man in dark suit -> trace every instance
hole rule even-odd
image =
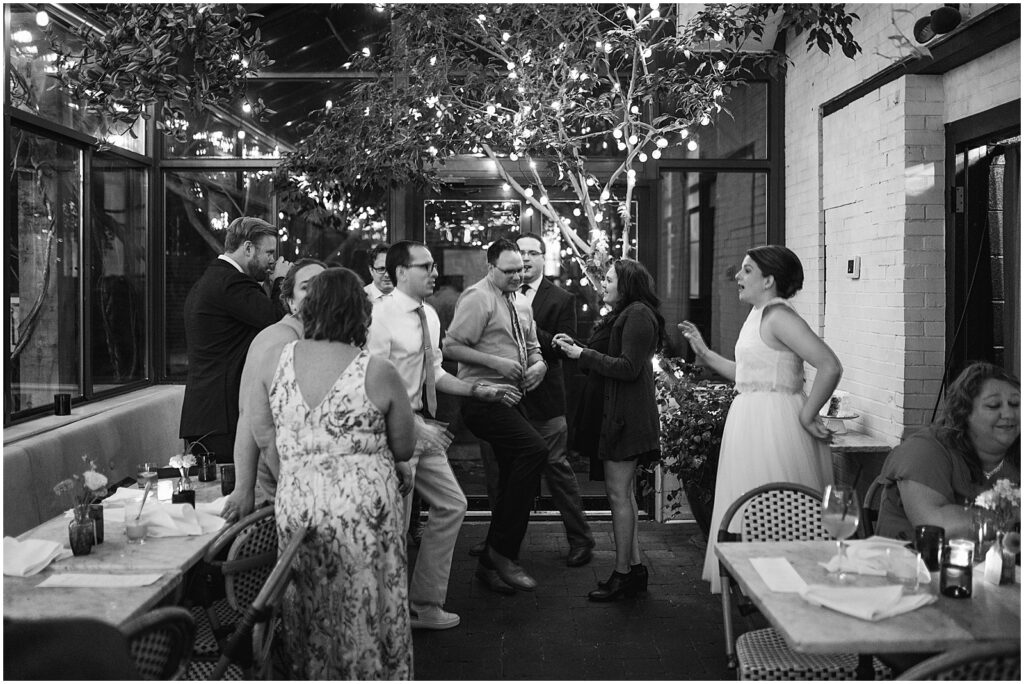
[[[179,436],[190,442],[198,440],[214,455],[219,463],[232,463],[233,446],[239,411],[238,396],[242,369],[248,348],[257,333],[278,320],[276,308],[258,281],[285,274],[290,264],[281,260],[275,264],[278,228],[260,219],[240,216],[228,226],[225,237],[224,253],[218,256],[192,288],[185,301],[184,310],[188,372],[181,417]]]
[[[525,234],[516,241],[522,255],[524,268],[523,283],[516,298],[532,308],[538,339],[548,370],[541,384],[524,396],[522,404],[532,424],[548,445],[549,451],[543,475],[554,502],[561,514],[570,548],[566,564],[572,567],[585,566],[592,558],[592,549],[595,543],[583,510],[579,486],[574,472],[567,459],[567,430],[565,388],[560,354],[552,347],[551,340],[556,333],[565,333],[575,337],[577,330],[576,308],[573,296],[547,280],[543,275],[546,246],[541,237],[535,234]]]

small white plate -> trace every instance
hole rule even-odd
[[[831,416],[824,414],[819,414],[820,417],[827,420],[847,420],[859,418],[859,414],[843,414]]]

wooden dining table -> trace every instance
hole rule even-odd
[[[159,604],[179,588],[186,573],[200,561],[217,532],[196,535],[147,538],[143,544],[128,544],[125,534],[125,523],[108,514],[104,522],[104,543],[93,546],[89,554],[55,561],[37,574],[27,577],[4,576],[3,608],[5,618],[20,620],[35,620],[61,618],[95,618],[117,626]],[[65,573],[100,573],[113,575],[160,574],[159,580],[144,586],[99,587],[43,587],[37,586],[52,576]],[[41,539],[68,545],[68,518],[58,516],[20,535],[18,540]],[[196,484],[196,501],[208,504],[221,496],[220,481]],[[128,503],[129,508],[138,504]]]
[[[1020,584],[994,585],[982,580],[980,568],[974,571],[973,596],[967,599],[955,599],[938,594],[939,573],[933,571],[930,584],[918,588],[938,595],[935,602],[912,611],[877,621],[867,621],[809,603],[797,593],[772,592],[749,560],[753,558],[785,558],[807,584],[829,584],[825,569],[820,564],[836,555],[836,543],[826,541],[790,541],[786,542],[724,542],[716,545],[715,551],[719,560],[794,652],[803,653],[856,653],[861,655],[861,678],[873,679],[870,656],[889,653],[935,653],[974,643],[1020,639]],[[879,586],[887,584],[885,578],[857,575],[854,586]]]

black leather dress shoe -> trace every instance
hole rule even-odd
[[[504,582],[499,576],[496,570],[482,566],[484,565],[478,565],[475,574],[476,578],[482,582],[485,586],[491,590],[501,594],[510,595],[515,593],[515,589]]]
[[[475,557],[479,557],[483,555],[487,547],[486,540],[484,540],[474,545],[470,548],[468,552],[470,556]]]
[[[570,567],[580,567],[585,565],[591,561],[593,557],[592,548],[587,546],[572,548],[567,557],[566,564]]]
[[[524,569],[515,562],[497,552],[492,548],[488,548],[486,556],[497,572],[499,577],[507,584],[517,589],[527,591],[532,591],[536,589],[537,583],[533,578],[526,573]]]

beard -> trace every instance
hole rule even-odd
[[[267,269],[261,267],[256,260],[254,260],[245,265],[245,270],[247,274],[254,278],[257,282],[262,282],[267,279],[269,273]]]

